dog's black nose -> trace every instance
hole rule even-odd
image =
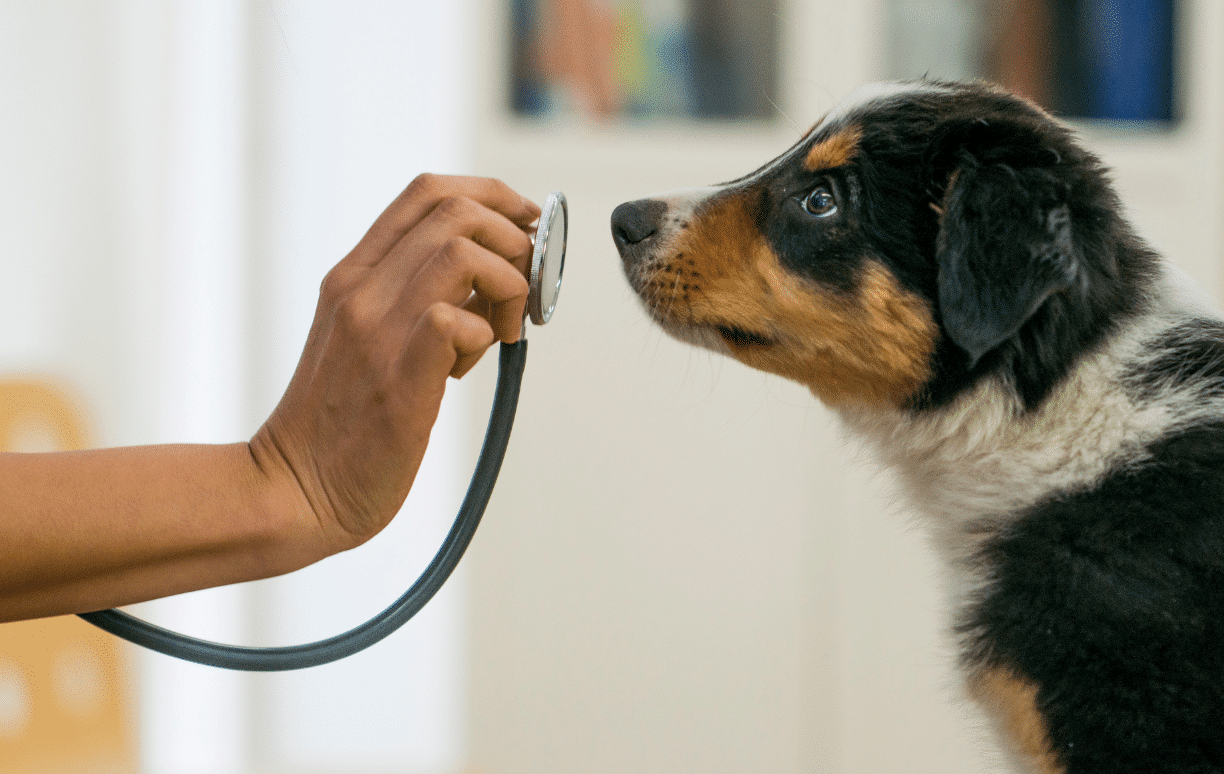
[[[644,242],[657,233],[661,222],[667,210],[667,205],[662,201],[646,199],[622,203],[612,213],[611,224],[613,237],[619,251],[625,256],[627,250]]]

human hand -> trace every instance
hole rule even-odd
[[[421,175],[385,210],[358,244],[324,279],[314,322],[295,375],[279,405],[249,444],[255,461],[277,493],[277,501],[299,510],[305,521],[302,538],[324,556],[361,544],[382,529],[402,506],[421,463],[449,376],[463,377],[495,341],[511,343],[519,338],[528,289],[525,274],[532,254],[531,227],[541,209],[497,180]]]

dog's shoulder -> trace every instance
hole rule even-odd
[[[978,557],[987,580],[976,600],[962,612],[963,660],[972,675],[1023,675],[1024,684],[1032,687],[1032,708],[1046,730],[1048,748],[1071,771],[1113,771],[1119,760],[1127,761],[1127,771],[1161,772],[1218,771],[1224,763],[1224,741],[1219,732],[1219,714],[1224,708],[1224,507],[1224,422],[1185,428],[1154,444],[1145,463],[1109,474],[1096,488],[1056,497],[1031,509],[984,544]]]
[[[1126,760],[1127,770],[1154,772],[1218,771],[1224,764],[1224,740],[1219,733],[1219,714],[1224,707],[1224,551],[1224,318],[1198,302],[1188,304],[1181,291],[1162,290],[1146,320],[1139,318],[1144,334],[1116,358],[1119,389],[1128,408],[1096,408],[1147,415],[1144,431],[1129,438],[1131,448],[1090,481],[1048,495],[985,528],[974,559],[981,581],[972,600],[962,608],[960,622],[964,659],[980,692],[1015,691],[1014,675],[1022,675],[1047,736],[1046,744],[1068,771],[1106,771]],[[1086,438],[1081,453],[1092,454],[1095,440]]]

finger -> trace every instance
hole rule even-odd
[[[515,343],[522,335],[526,306],[525,299],[522,305],[506,304],[495,309],[493,305],[480,295],[473,293],[467,302],[460,307],[466,311],[479,316],[489,321],[496,333],[499,341],[509,344]]]
[[[442,201],[412,230],[406,234],[388,253],[382,263],[394,263],[387,270],[402,274],[411,270],[411,264],[422,256],[427,256],[453,236],[466,237],[518,266],[521,273],[525,273],[533,248],[532,239],[524,229],[503,215],[486,207],[474,200],[464,197],[452,197]]]
[[[473,292],[467,301],[461,305],[464,310],[482,317],[487,320],[491,317],[491,304],[484,298]]]
[[[425,174],[417,177],[380,216],[345,260],[370,265],[376,263],[406,234],[424,219],[443,200],[455,197],[466,197],[500,214],[520,227],[527,227],[539,217],[541,208],[514,191],[502,181],[487,178],[455,177]]]
[[[432,394],[435,387],[449,375],[458,378],[467,372],[496,340],[491,328],[483,318],[448,304],[439,303],[431,306],[421,318],[404,350],[401,372],[407,374],[411,394]]]
[[[438,257],[453,259],[474,257],[464,253],[473,244],[482,248],[491,259],[524,277],[533,246],[526,233],[503,216],[469,199],[453,198],[443,202],[399,242],[379,264],[364,269],[368,274],[365,279],[372,293],[378,294],[386,311],[403,304],[406,293],[416,293],[427,303],[436,300],[446,300],[459,306],[465,301],[473,287],[439,282],[436,272]],[[466,268],[473,277],[460,276],[464,283],[474,279],[476,259]],[[494,302],[507,300],[499,296]]]
[[[411,281],[413,286],[405,290],[410,293],[420,293],[423,297],[446,301],[486,320],[499,340],[509,343],[518,340],[529,288],[526,278],[512,265],[490,251],[468,240],[457,238],[448,242]]]
[[[458,380],[470,371],[496,341],[491,328],[485,318],[460,309],[458,318],[462,326],[469,326],[464,336],[456,337],[456,360],[450,372],[450,376]]]
[[[381,281],[370,273],[355,296],[371,317],[379,319],[381,325],[411,334],[424,314],[436,303],[448,304],[457,308],[465,306],[476,296],[487,306],[472,308],[472,312],[483,318],[501,340],[509,342],[517,341],[528,290],[527,279],[513,266],[501,257],[465,238],[455,236],[445,244],[413,275]]]
[[[488,349],[487,347],[475,353],[462,355],[458,357],[450,375],[453,379],[461,379],[475,367]]]

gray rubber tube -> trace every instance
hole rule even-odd
[[[234,670],[269,672],[301,669],[335,661],[365,649],[393,633],[424,607],[450,576],[471,541],[489,500],[503,461],[514,421],[526,358],[526,339],[512,344],[501,344],[497,386],[488,427],[473,477],[452,528],[430,564],[408,590],[386,609],[365,623],[332,638],[295,646],[260,648],[226,645],[181,635],[114,609],[81,614],[81,618],[109,632],[138,645],[191,662]]]

